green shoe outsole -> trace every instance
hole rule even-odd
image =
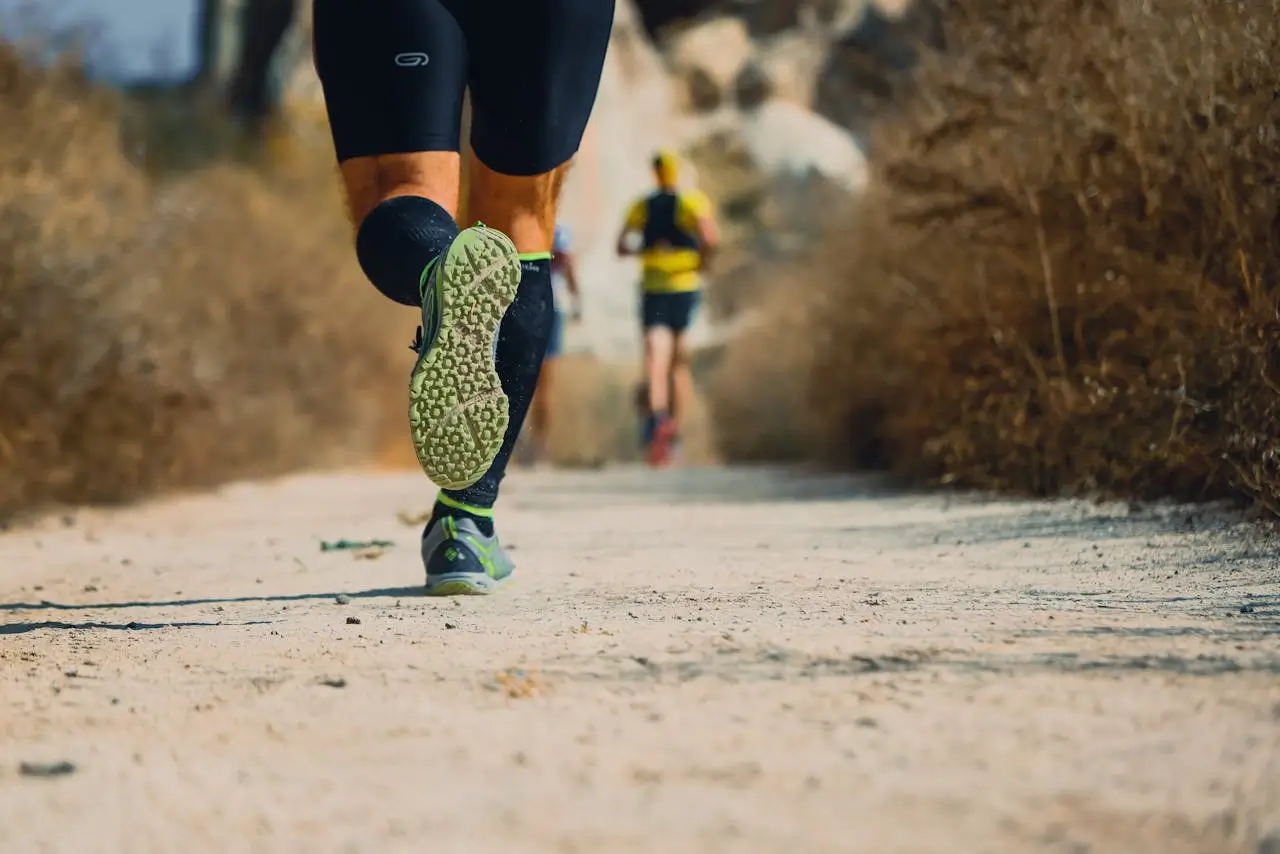
[[[439,597],[474,596],[490,595],[498,589],[498,583],[491,580],[486,576],[473,577],[448,578],[436,579],[428,578],[425,590],[425,595]]]
[[[433,340],[423,343],[409,382],[409,416],[411,437],[422,470],[441,489],[461,489],[471,486],[485,474],[500,449],[509,421],[508,401],[493,363],[496,334],[505,312],[515,297],[521,276],[521,265],[513,242],[501,232],[480,226],[464,229],[448,248],[428,286],[435,289],[424,302],[423,327],[437,330]],[[438,325],[426,314],[439,311]]]

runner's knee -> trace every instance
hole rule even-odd
[[[660,325],[653,325],[645,328],[645,344],[651,357],[667,359],[670,353],[673,339],[672,331],[667,327]]]
[[[340,163],[340,170],[347,195],[353,224],[358,230],[370,212],[380,203],[396,197],[417,196],[429,199],[445,209],[451,217],[456,217],[460,179],[459,171],[460,157],[456,152],[415,152],[354,158]]]
[[[673,368],[683,368],[688,366],[689,362],[689,356],[685,339],[683,334],[678,334],[673,338],[672,357],[672,362]]]
[[[363,271],[373,285],[387,297],[401,304],[416,307],[421,307],[421,277],[426,266],[445,249],[458,233],[452,216],[439,204],[421,196],[405,195],[381,201],[363,218],[357,232],[356,253]]]

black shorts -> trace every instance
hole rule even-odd
[[[322,85],[338,161],[355,157],[428,151],[460,151],[460,127],[464,88],[471,90],[471,146],[482,164],[500,174],[524,176],[546,173],[571,159],[577,152],[595,101],[612,26],[615,0],[313,0],[315,63]]]
[[[645,330],[655,327],[666,327],[678,334],[684,332],[692,322],[699,302],[700,292],[689,292],[659,293],[646,293],[642,294],[641,309],[642,325]]]

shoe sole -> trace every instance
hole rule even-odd
[[[515,246],[506,235],[491,229],[476,227],[463,230],[447,250],[437,281],[436,299],[441,319],[435,341],[420,354],[411,374],[409,390],[410,433],[417,457],[425,474],[441,489],[462,489],[473,485],[488,471],[502,445],[509,422],[509,405],[493,360],[497,330],[518,289],[522,269]]]
[[[447,596],[488,595],[496,591],[503,582],[479,573],[453,573],[428,577],[425,590],[426,596]]]

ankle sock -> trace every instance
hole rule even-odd
[[[429,199],[417,196],[400,196],[383,201],[364,219],[357,234],[356,252],[363,271],[373,285],[387,297],[400,304],[420,308],[422,303],[420,284],[426,266],[441,254],[456,237],[459,231],[456,222],[443,207]]]
[[[487,537],[493,536],[495,532],[492,507],[480,507],[453,500],[442,492],[437,499],[426,527],[427,531],[443,517],[464,518],[469,519],[474,522],[482,534]]]
[[[450,515],[455,519],[470,519],[484,536],[493,536],[493,507],[478,507],[456,501],[442,493],[435,498],[435,506],[431,508],[431,518],[426,524],[426,530],[431,530],[432,525]]]

